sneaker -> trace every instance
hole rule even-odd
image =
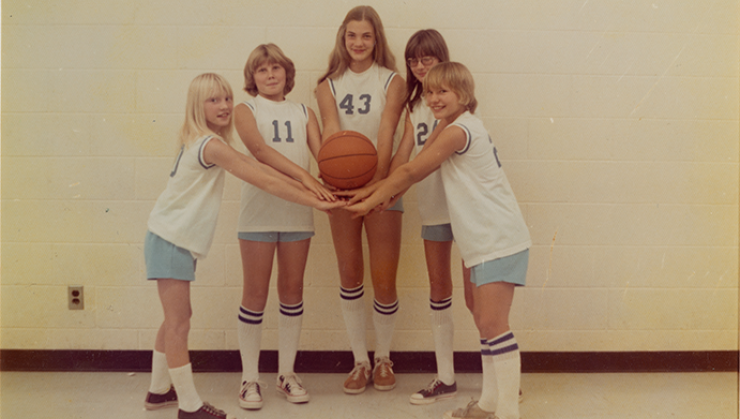
[[[348,394],[358,394],[364,392],[366,386],[370,379],[370,368],[369,363],[365,362],[357,363],[349,375],[343,386],[344,392]]]
[[[239,396],[239,403],[240,407],[250,410],[256,410],[261,408],[263,404],[263,399],[261,394],[260,383],[256,382],[249,382],[243,381]]]
[[[375,358],[375,366],[373,370],[373,377],[374,387],[378,390],[384,391],[385,390],[390,390],[394,388],[396,384],[395,376],[392,368],[393,364],[388,357]]]
[[[200,409],[194,412],[187,412],[179,409],[178,415],[178,419],[235,419],[235,417],[227,414],[223,410],[218,409],[206,402],[204,402]]]
[[[167,392],[163,394],[157,394],[148,392],[145,400],[145,406],[146,410],[154,410],[169,406],[176,405],[178,404],[178,400],[176,392],[172,385]]]
[[[413,394],[410,398],[410,403],[416,405],[421,405],[430,404],[438,400],[446,399],[455,397],[456,393],[456,383],[449,385],[445,384],[436,377],[427,387]]]
[[[478,405],[478,401],[472,400],[467,406],[463,408],[459,408],[453,411],[449,411],[444,414],[444,419],[497,419],[494,412],[487,412],[481,409]]]
[[[277,390],[286,396],[287,400],[292,403],[305,403],[309,401],[310,397],[306,390],[302,387],[300,379],[294,374],[287,374],[289,375],[282,376],[282,375],[277,378]]]

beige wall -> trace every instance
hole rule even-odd
[[[738,313],[739,1],[578,1],[558,0],[543,2],[469,0],[463,1],[380,0],[372,2],[384,21],[391,46],[400,63],[406,40],[417,28],[437,28],[446,37],[454,60],[466,63],[475,75],[481,115],[493,137],[534,239],[527,287],[516,292],[512,323],[523,351],[738,350]],[[324,67],[339,23],[354,4],[335,0],[270,2],[226,0],[2,1],[2,264],[0,349],[150,349],[162,315],[154,284],[145,281],[142,246],[148,212],[167,181],[189,80],[203,71],[225,74],[237,92],[242,86],[241,70],[249,52],[260,43],[275,42],[297,63],[297,85],[290,98],[318,109],[311,90]],[[192,349],[237,349],[236,321],[241,289],[241,268],[235,231],[239,194],[238,182],[230,178],[212,254],[200,264],[193,296]],[[326,217],[319,212],[306,275],[304,327],[301,350],[348,350],[338,298],[338,276]],[[399,284],[401,308],[393,350],[429,351],[433,346],[428,324],[428,289],[413,190],[406,200]],[[477,333],[464,305],[458,261],[455,268],[456,350],[478,351]],[[267,308],[263,349],[277,348],[277,308],[274,288]],[[67,311],[66,286],[85,285],[86,310]]]

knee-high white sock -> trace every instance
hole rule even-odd
[[[498,402],[498,389],[493,362],[493,357],[488,354],[490,350],[487,339],[481,339],[482,379],[482,389],[478,404],[484,410],[488,412],[495,412]]]
[[[505,419],[519,419],[519,408],[518,397],[520,385],[521,373],[521,360],[519,348],[515,338],[512,332],[508,331],[487,341],[489,349],[483,356],[491,357],[498,391],[498,402],[495,409],[497,418]],[[487,410],[484,406],[480,407]],[[488,379],[484,376],[484,380]]]
[[[155,394],[164,394],[169,390],[172,384],[167,363],[165,354],[154,349],[152,359],[152,367],[151,380],[149,392]]]
[[[303,311],[303,302],[293,305],[289,305],[280,303],[279,328],[279,367],[278,369],[279,375],[286,375],[294,372],[294,366],[299,343],[302,325]]]
[[[347,289],[340,287],[341,306],[354,358],[354,363],[369,362],[366,340],[366,317],[364,299],[364,286],[362,285],[353,289]]]
[[[451,304],[452,304],[452,296],[436,303],[430,299],[431,323],[431,327],[435,344],[435,354],[437,365],[438,377],[446,386],[455,383],[453,344],[454,338],[454,327]]]
[[[396,319],[399,306],[398,300],[388,305],[384,305],[375,300],[374,303],[373,320],[376,336],[375,358],[389,357],[392,338],[395,327]]]
[[[237,330],[240,353],[243,368],[242,381],[252,382],[258,380],[259,376],[259,360],[262,330],[262,323],[264,312],[259,312],[251,311],[241,306],[238,319],[238,326]]]
[[[168,370],[177,393],[178,399],[179,409],[188,412],[193,412],[198,410],[203,404],[195,388],[194,384],[191,364],[189,363],[181,367],[170,369]]]

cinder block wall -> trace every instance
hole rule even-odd
[[[625,2],[561,0],[538,2],[472,0],[464,1],[372,1],[380,14],[399,65],[408,36],[420,28],[437,28],[447,39],[453,60],[464,62],[475,74],[481,115],[495,142],[534,239],[527,287],[516,292],[512,323],[523,351],[622,351],[737,350],[738,317],[739,5],[738,0]],[[145,280],[142,250],[147,217],[164,185],[175,154],[175,134],[182,120],[187,83],[200,72],[213,71],[224,74],[244,101],[242,69],[250,50],[264,42],[275,42],[297,63],[297,85],[290,98],[317,109],[313,90],[326,62],[339,23],[354,4],[336,0],[294,1],[271,2],[175,0],[77,1],[2,1],[2,216],[0,349],[150,349],[162,316],[155,285]],[[193,295],[192,349],[237,349],[236,318],[241,289],[241,267],[236,236],[239,183],[230,177],[212,255],[200,262]],[[349,350],[339,305],[336,262],[326,216],[316,213],[317,234],[313,240],[305,280],[305,316],[301,350]],[[393,350],[432,351],[428,320],[428,290],[414,190],[406,198],[399,286],[401,308]],[[456,351],[478,351],[477,332],[463,301],[459,257],[454,256]],[[267,308],[263,349],[277,349],[277,302],[274,288]],[[70,284],[85,285],[86,310],[68,311],[65,291]]]

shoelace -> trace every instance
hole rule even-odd
[[[380,360],[376,366],[380,371],[379,373],[381,377],[385,377],[390,375],[390,370],[393,364],[390,360]]]
[[[460,408],[455,411],[455,414],[457,414],[462,417],[467,416],[467,415],[471,408],[475,406],[478,402],[475,400],[471,400],[467,406],[463,408]]]
[[[282,386],[286,389],[288,393],[293,394],[294,389],[299,395],[303,389],[300,379],[295,375],[282,376]]]
[[[246,386],[245,390],[243,393],[245,400],[251,394],[257,393],[256,394],[261,397],[261,395],[260,386],[258,382],[248,382]]]
[[[424,391],[428,394],[433,394],[436,390],[442,383],[439,379],[434,379],[428,386]]]
[[[206,412],[215,416],[221,416],[225,417],[226,415],[225,411],[218,409],[206,402],[203,402],[203,407]]]
[[[366,369],[365,365],[359,364],[360,365],[356,365],[352,371],[350,373],[351,378],[353,379],[357,379],[363,370],[364,369]]]

